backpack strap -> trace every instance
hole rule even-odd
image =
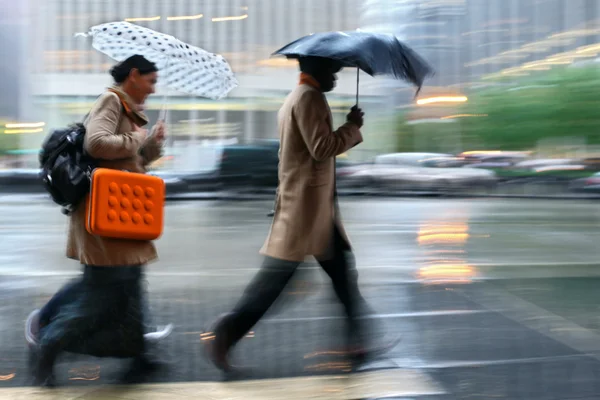
[[[125,111],[128,116],[133,112],[125,100],[122,96],[122,94],[115,90],[111,88],[110,88],[107,90],[117,95],[118,96]]]

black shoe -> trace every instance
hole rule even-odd
[[[399,335],[381,344],[377,345],[368,347],[362,346],[349,350],[349,354],[351,361],[354,366],[359,366],[371,359],[379,357],[388,352],[398,345],[403,338]]]
[[[54,360],[46,355],[40,349],[31,350],[36,352],[31,356],[35,357],[33,375],[33,385],[42,387],[51,388],[56,386],[56,381],[53,370]]]
[[[225,343],[225,339],[222,334],[216,335],[216,329],[228,314],[223,314],[217,318],[217,319],[210,328],[205,330],[202,334],[200,339],[203,341],[204,353],[205,357],[218,369],[226,373],[232,369],[228,359],[229,347]]]
[[[164,370],[168,366],[166,362],[151,358],[145,355],[133,359],[127,371],[122,379],[123,383],[127,383],[131,384],[142,383],[148,380],[149,377],[155,373]]]

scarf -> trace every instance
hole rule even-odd
[[[300,75],[300,78],[299,85],[301,85],[305,84],[310,86],[316,89],[320,89],[320,85],[315,78],[314,78],[310,75],[306,73],[302,72]]]

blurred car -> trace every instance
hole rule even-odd
[[[465,151],[457,156],[464,160],[467,166],[479,167],[480,168],[503,168],[511,166],[520,161],[526,160],[528,156],[528,153],[519,151],[499,151]]]
[[[190,191],[189,184],[181,177],[186,175],[180,172],[176,172],[156,170],[148,172],[148,174],[159,177],[163,179],[165,183],[166,193],[167,195],[183,193]]]
[[[223,147],[218,167],[217,175],[219,180],[225,187],[240,186],[263,187],[273,187],[277,186],[278,180],[278,160],[279,141],[262,141],[246,145],[228,145]]]
[[[218,179],[226,187],[237,187],[241,186],[256,187],[276,187],[278,184],[279,144],[279,140],[267,140],[248,145],[234,145],[224,146],[218,168]],[[343,158],[336,158],[337,169],[351,166],[355,164]]]
[[[496,185],[496,174],[492,171],[474,168],[462,168],[465,164],[464,159],[447,154],[437,153],[394,153],[377,156],[372,163],[343,168],[339,171],[340,179],[344,186],[400,190],[414,190],[444,192],[453,192],[471,188],[481,188],[490,189]]]
[[[460,157],[465,160],[466,167],[476,168],[497,169],[502,169],[509,168],[526,159],[527,155],[519,153],[507,153],[501,152],[497,154],[467,155],[461,155]]]
[[[40,178],[41,169],[8,169],[6,170],[0,170],[0,192],[29,193],[41,193],[45,192],[45,189]]]
[[[539,159],[529,160],[518,163],[508,171],[503,173],[503,177],[512,180],[520,180],[524,179],[529,182],[567,182],[575,179],[586,178],[595,172],[586,166],[583,160],[572,159],[568,158],[562,158],[560,159]]]
[[[570,183],[569,188],[572,191],[583,193],[600,193],[600,172],[598,172],[589,177],[577,179]]]

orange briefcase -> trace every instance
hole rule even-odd
[[[153,240],[158,238],[162,233],[163,228],[165,192],[165,183],[161,178],[143,174],[103,168],[96,168],[92,174],[90,192],[86,200],[86,229],[91,234],[105,237],[142,240]]]

